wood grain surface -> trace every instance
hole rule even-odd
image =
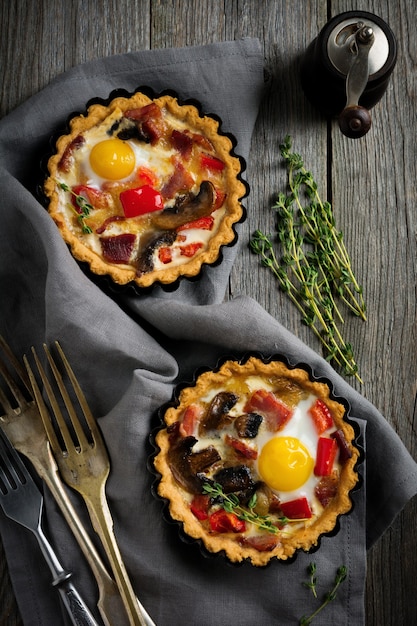
[[[348,381],[383,413],[413,456],[417,459],[416,416],[417,365],[416,348],[416,269],[417,195],[416,120],[417,72],[417,2],[406,0],[310,0],[83,0],[0,0],[0,117],[5,116],[59,74],[77,64],[108,55],[144,49],[188,46],[251,36],[259,38],[264,48],[265,66],[272,79],[271,92],[262,104],[254,134],[247,172],[252,191],[247,201],[248,216],[242,236],[246,241],[257,227],[272,233],[275,223],[270,201],[277,192],[285,189],[286,178],[277,147],[287,133],[292,136],[294,145],[317,180],[322,196],[332,200],[335,216],[353,260],[354,269],[364,288],[369,317],[365,323],[352,316],[346,320],[345,333],[354,348],[364,384],[352,379]],[[304,98],[299,77],[300,58],[329,18],[347,10],[366,10],[382,17],[394,31],[398,44],[398,62],[385,95],[372,111],[373,124],[370,132],[361,140],[349,140],[340,133],[336,120],[327,120]],[[417,499],[409,503],[390,528],[369,552],[366,594],[367,626],[417,625],[416,583],[417,579]],[[229,296],[250,295],[292,332],[320,353],[320,346],[309,329],[301,324],[298,313],[255,257],[243,246],[231,273]],[[0,625],[16,626],[21,623],[8,576],[4,553],[0,550]]]

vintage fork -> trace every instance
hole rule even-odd
[[[59,343],[54,343],[67,373],[88,427],[92,443],[88,440],[60,372],[47,346],[43,346],[52,372],[72,425],[77,441],[74,443],[51,384],[34,348],[32,350],[36,365],[55,418],[57,428],[64,445],[60,444],[48,409],[27,358],[24,359],[44,426],[62,477],[66,483],[80,493],[86,503],[93,526],[100,538],[107,555],[129,619],[131,626],[146,626],[150,623],[145,620],[145,615],[138,603],[122,559],[113,530],[113,522],[105,494],[105,486],[110,470],[110,461],[98,425],[89,408],[84,395],[72,369]]]
[[[99,596],[97,605],[105,626],[127,626],[128,622],[118,588],[109,573],[84,527],[72,503],[68,497],[58,473],[58,469],[52,454],[37,404],[33,398],[33,392],[27,372],[0,334],[0,346],[5,356],[0,362],[0,374],[18,406],[14,407],[0,386],[0,404],[6,414],[0,415],[0,423],[15,448],[30,460],[39,476],[43,479],[61,510],[79,545],[96,579],[99,591]],[[142,606],[147,626],[155,625]],[[6,366],[7,361],[14,374],[10,373]],[[27,399],[22,391],[26,392]],[[16,377],[20,383],[15,382]]]
[[[53,577],[52,584],[60,594],[62,602],[74,626],[98,626],[98,624],[70,579],[71,573],[65,571],[51,545],[43,532],[41,522],[42,518],[43,500],[42,495],[15,449],[11,445],[4,432],[0,428],[0,504],[6,516],[13,520],[32,532],[36,538]]]

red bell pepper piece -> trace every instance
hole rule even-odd
[[[201,158],[201,163],[202,167],[206,168],[215,172],[220,172],[224,170],[225,164],[222,160],[214,156],[209,155],[205,153],[202,153]]]
[[[180,231],[192,229],[211,230],[213,226],[214,222],[214,218],[211,216],[208,216],[200,218],[182,225],[176,230]]]
[[[306,519],[311,518],[312,514],[308,501],[306,497],[302,497],[297,499],[283,503],[281,503],[280,507],[282,512],[284,516],[290,519]]]
[[[338,447],[336,440],[332,438],[320,437],[318,442],[315,467],[314,468],[314,474],[317,476],[328,476],[331,474]]]
[[[208,519],[208,510],[210,503],[210,499],[208,495],[195,495],[190,505],[190,508],[195,517],[201,521]]]
[[[144,185],[144,186],[132,189],[128,189],[120,193],[120,200],[126,217],[134,217],[155,211],[163,209],[163,201],[160,193],[149,185]]]
[[[326,430],[333,426],[333,419],[330,411],[326,404],[322,400],[318,398],[313,406],[309,410],[310,415],[313,419],[317,432],[320,435]]]
[[[154,188],[158,185],[158,178],[156,174],[150,169],[144,166],[140,166],[137,171],[136,177],[141,186],[148,185]]]
[[[224,204],[227,194],[223,191],[219,189],[216,188],[216,198],[213,210],[214,211],[218,209]]]
[[[283,428],[292,416],[293,414],[293,409],[289,407],[280,400],[271,392],[264,389],[259,389],[254,392],[249,400],[246,404],[244,410],[248,413],[254,412],[259,413],[264,417],[270,431],[275,432]]]
[[[191,243],[184,246],[180,246],[181,255],[188,257],[192,257],[202,246],[203,248],[203,243],[199,242],[193,242],[195,243]]]
[[[172,260],[172,249],[168,247],[160,247],[158,251],[158,256],[160,261],[164,264],[170,263]]]
[[[245,522],[237,517],[237,515],[231,512],[228,512],[223,509],[219,509],[210,515],[209,519],[211,530],[221,533],[224,532],[231,532],[238,533],[246,531],[246,526]]]

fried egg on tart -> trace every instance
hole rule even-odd
[[[317,545],[320,536],[334,530],[338,516],[351,510],[350,493],[359,479],[355,469],[359,454],[354,441],[354,430],[346,418],[344,405],[333,399],[327,383],[312,381],[307,371],[299,367],[292,369],[280,360],[265,361],[253,356],[242,362],[228,360],[216,371],[207,371],[200,375],[193,386],[182,388],[176,403],[164,412],[164,424],[155,437],[156,452],[153,465],[160,477],[157,486],[158,495],[167,501],[171,518],[181,522],[186,534],[201,541],[209,552],[217,553],[223,551],[231,562],[247,560],[258,566],[266,565],[272,558],[287,560],[299,549],[307,551]]]
[[[49,212],[75,257],[88,263],[93,273],[109,275],[114,282],[120,284],[132,283],[139,287],[148,287],[157,282],[172,286],[181,276],[196,277],[204,264],[212,264],[219,260],[221,247],[232,243],[236,240],[235,224],[243,219],[244,212],[240,202],[247,190],[240,178],[241,160],[233,154],[232,138],[220,132],[220,123],[212,117],[200,115],[198,108],[191,104],[181,104],[171,94],[152,98],[140,90],[130,97],[116,96],[107,106],[96,103],[88,107],[86,115],[79,115],[70,120],[70,132],[56,141],[56,152],[48,161],[48,175],[44,187]]]

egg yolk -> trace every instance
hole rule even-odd
[[[258,467],[261,477],[268,486],[278,491],[292,491],[300,487],[307,481],[313,470],[314,465],[314,461],[306,447],[297,438],[291,437],[274,437],[267,442],[263,447],[259,456],[258,463]]]
[[[93,146],[90,153],[90,164],[94,172],[101,177],[110,180],[117,180],[125,178],[133,172],[135,165],[135,157],[134,152],[129,144],[117,138],[114,138],[102,141]]]

